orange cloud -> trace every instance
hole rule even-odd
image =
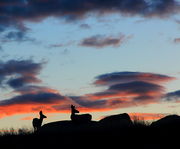
[[[2,64],[2,74],[7,80],[8,85],[12,88],[14,93],[17,93],[14,97],[0,101],[0,118],[17,114],[21,114],[38,112],[41,110],[46,113],[70,113],[70,105],[74,103],[80,112],[93,112],[108,111],[119,108],[134,107],[132,106],[151,104],[159,102],[165,93],[165,87],[160,84],[172,80],[176,78],[160,74],[137,72],[119,72],[106,74],[98,76],[94,84],[98,85],[105,85],[108,87],[103,91],[82,96],[65,96],[61,95],[59,91],[48,87],[37,85],[36,84],[42,82],[37,77],[42,67],[42,63],[35,63],[31,60],[23,61],[16,61],[12,60],[5,63],[0,64],[0,67]],[[97,81],[104,81],[101,84]],[[8,78],[13,77],[10,79]],[[145,116],[148,117],[148,115]]]
[[[91,108],[95,108],[102,109],[107,107],[111,107],[111,109],[128,107],[140,105],[151,104],[159,102],[163,96],[165,92],[165,88],[164,87],[157,84],[147,83],[149,82],[144,82],[136,81],[138,82],[133,82],[118,84],[110,86],[109,88],[104,91],[92,94],[88,94],[84,96],[78,97],[71,97],[72,100],[81,105]]]
[[[0,118],[1,118],[14,115],[16,114],[20,114],[35,113],[39,112],[41,110],[45,113],[56,113],[60,112],[62,113],[66,113],[68,112],[66,108],[66,110],[57,110],[52,106],[57,105],[57,104],[15,104],[13,105],[1,106],[0,109]],[[59,105],[64,106],[64,102],[63,104],[58,104]]]
[[[25,117],[20,120],[31,120],[35,117],[28,116],[30,117]]]

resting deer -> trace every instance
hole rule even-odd
[[[80,123],[86,122],[90,122],[92,118],[93,117],[89,114],[83,114],[79,115],[75,114],[80,112],[75,108],[75,106],[74,105],[71,105],[71,120],[74,122],[82,122]]]
[[[39,129],[41,126],[44,118],[48,118],[44,115],[43,115],[42,111],[39,112],[40,118],[38,119],[39,118],[34,118],[32,122],[34,129],[34,131],[40,130]]]

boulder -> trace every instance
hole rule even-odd
[[[118,127],[127,127],[132,125],[132,121],[130,117],[127,113],[123,113],[121,114],[120,114],[108,116],[100,120],[99,123],[103,125],[108,125],[113,127],[117,126]]]
[[[152,122],[151,127],[156,127],[160,128],[167,127],[175,128],[176,127],[180,127],[180,116],[176,115],[169,115],[167,116],[166,116],[154,122]]]
[[[41,133],[60,133],[64,134],[75,133],[83,133],[87,132],[92,131],[92,128],[93,130],[96,124],[95,120],[88,123],[75,123],[72,121],[55,121],[57,122],[53,122],[45,124],[41,127],[40,132]]]

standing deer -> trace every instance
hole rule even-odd
[[[34,129],[34,131],[38,131],[40,128],[42,124],[44,118],[48,118],[44,115],[43,115],[42,111],[39,112],[40,118],[38,119],[39,118],[34,118],[32,122]]]
[[[92,118],[93,117],[89,114],[83,114],[79,115],[75,114],[80,112],[74,107],[76,106],[72,105],[71,105],[71,120],[74,122],[81,122],[79,123],[90,122]]]

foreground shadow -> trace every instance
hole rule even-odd
[[[179,144],[180,122],[180,117],[177,115],[169,115],[150,124],[149,125],[140,121],[132,121],[127,113],[123,113],[121,114],[113,115],[103,118],[98,121],[86,120],[75,122],[73,119],[65,121],[60,121],[48,123],[40,127],[38,132],[29,134],[8,135],[0,136],[0,143],[2,148],[28,148],[32,149],[37,148],[49,149],[64,148],[76,149],[93,148],[108,148],[113,149],[117,148],[122,149],[130,149],[134,148],[143,149],[171,149],[178,148]],[[77,110],[75,106],[74,108]],[[41,113],[40,116],[41,119]]]

